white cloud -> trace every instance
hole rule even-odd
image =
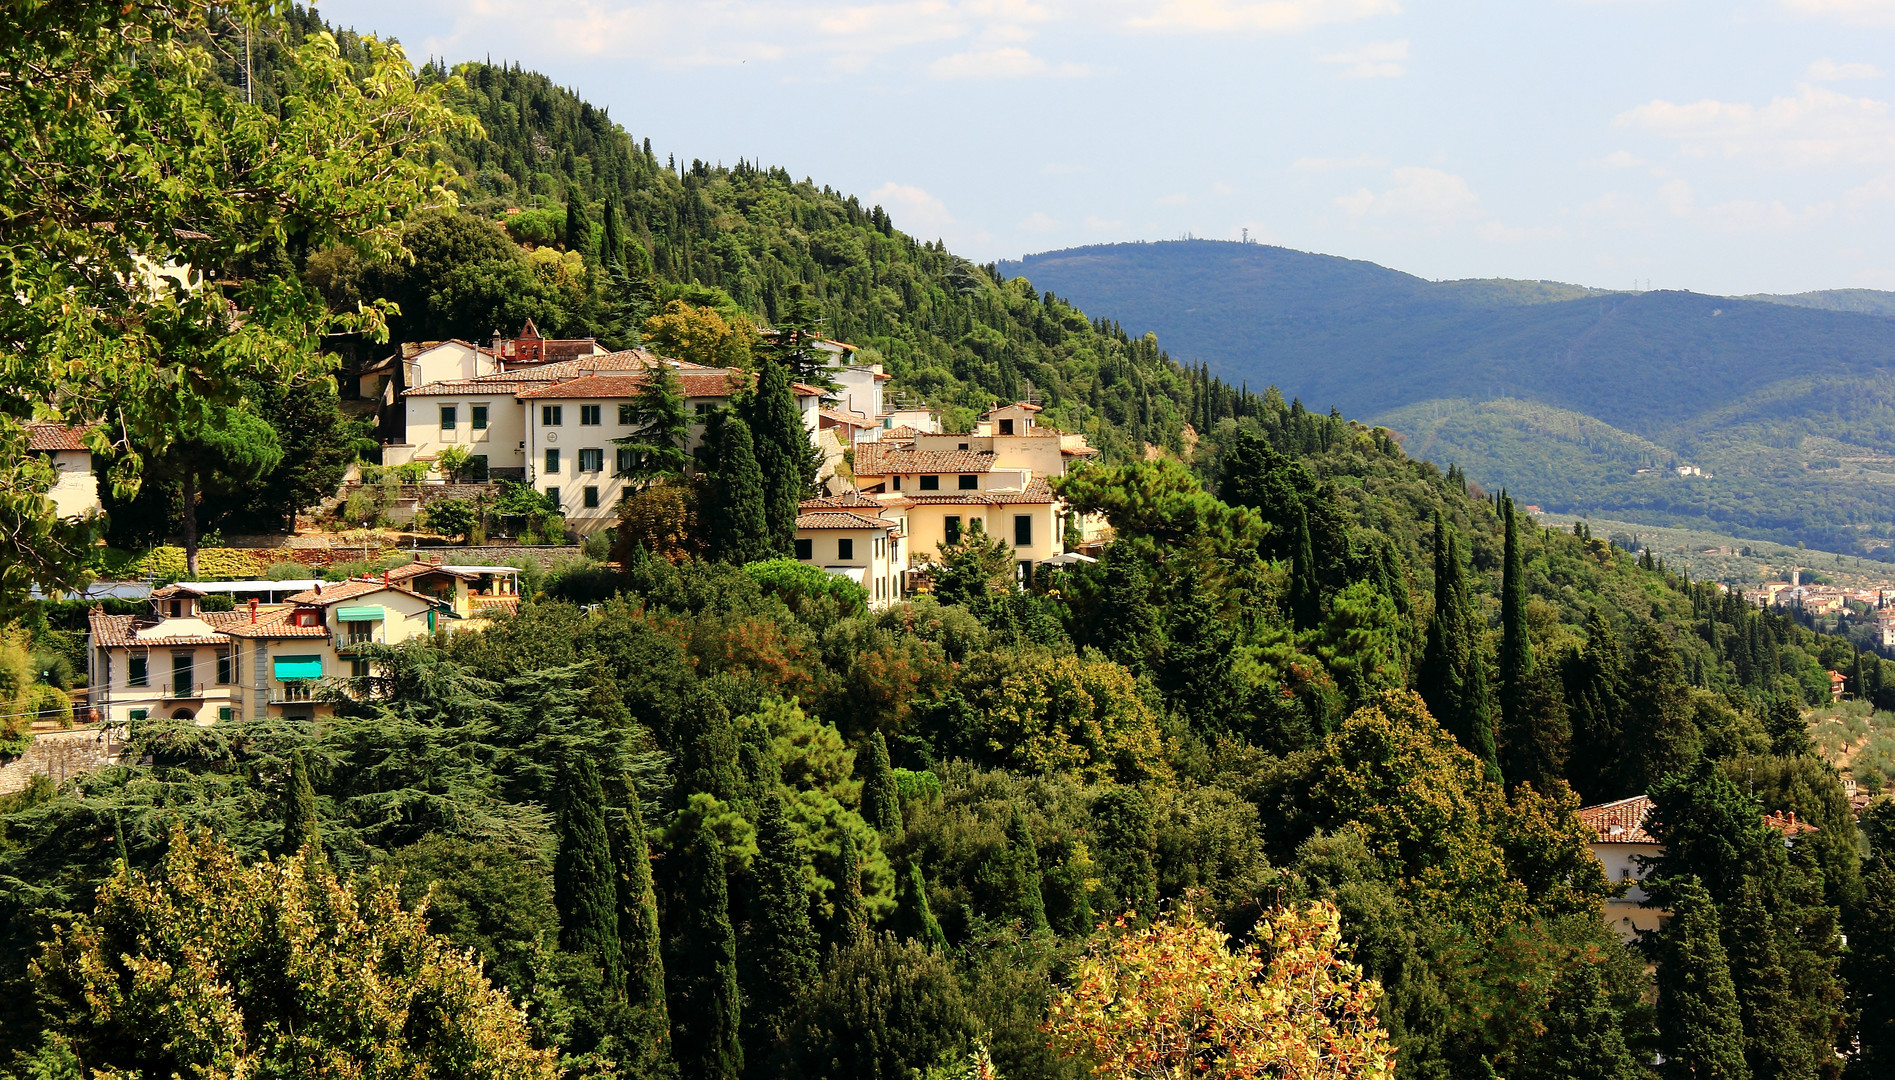
[[[1888,26],[1895,25],[1895,0],[1781,0],[1783,7],[1795,13],[1821,18],[1832,18],[1853,25]]]
[[[1047,232],[1057,228],[1061,223],[1044,212],[1036,211],[1020,222],[1018,227],[1025,230],[1039,232]]]
[[[1219,196],[1228,196],[1235,193],[1235,188],[1222,182],[1213,182],[1212,187],[1213,193]]]
[[[939,79],[971,79],[984,80],[1049,75],[1059,77],[1074,77],[1086,74],[1086,66],[1070,63],[1054,64],[1019,47],[1011,46],[991,50],[953,54],[935,61],[929,68],[930,74]]]
[[[1241,31],[1277,33],[1304,31],[1315,26],[1400,13],[1398,0],[1268,0],[1250,3],[1227,0],[1164,0],[1156,4],[1133,5],[1147,10],[1133,12],[1123,21],[1130,29],[1178,32],[1224,32]]]
[[[1316,172],[1361,169],[1377,169],[1385,167],[1388,163],[1387,159],[1368,155],[1346,158],[1331,158],[1309,157],[1300,158],[1292,163],[1291,168],[1297,171],[1311,171]]]
[[[943,202],[920,187],[890,181],[869,193],[866,201],[873,205],[879,204],[888,212],[898,228],[914,237],[939,236],[950,230],[956,223]]]
[[[1806,73],[1806,78],[1812,81],[1823,82],[1881,78],[1884,74],[1873,64],[1861,62],[1840,63],[1831,59],[1825,58],[1811,63]]]
[[[1852,96],[1822,87],[1802,83],[1795,97],[1779,97],[1760,107],[1749,103],[1706,100],[1684,105],[1658,99],[1622,113],[1614,120],[1616,126],[1676,140],[1682,152],[1692,157],[1759,158],[1775,164],[1803,166],[1825,165],[1840,161],[1871,161],[1895,158],[1895,122],[1888,102]]]
[[[1365,187],[1335,199],[1335,204],[1359,222],[1369,219],[1390,219],[1395,223],[1407,223],[1426,226],[1440,226],[1467,219],[1478,211],[1479,199],[1462,178],[1438,169],[1426,167],[1409,166],[1395,169],[1390,175],[1392,187],[1378,193]]]
[[[1409,58],[1409,40],[1402,39],[1389,41],[1371,42],[1353,50],[1322,55],[1318,57],[1319,62],[1342,65],[1338,75],[1345,78],[1394,78],[1405,74],[1404,62]]]
[[[1190,200],[1189,195],[1182,193],[1174,193],[1162,197],[1156,200],[1156,204],[1162,206],[1180,206],[1189,204]]]
[[[1509,243],[1536,242],[1560,239],[1564,237],[1564,230],[1558,227],[1521,227],[1509,226],[1498,220],[1492,220],[1478,225],[1475,231],[1478,236],[1490,242]]]
[[[1613,168],[1632,168],[1644,165],[1643,161],[1626,151],[1620,150],[1607,155],[1603,160],[1603,164]]]

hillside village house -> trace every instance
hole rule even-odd
[[[437,631],[484,627],[490,611],[517,606],[517,570],[509,567],[455,567],[423,563],[391,570],[379,578],[316,585],[278,605],[247,604],[232,611],[204,611],[201,605],[207,593],[184,583],[153,591],[150,614],[110,616],[96,609],[90,614],[89,707],[105,722],[128,722],[158,716],[199,722],[272,716],[308,720],[332,711],[314,691],[324,680],[372,675],[371,665],[356,654],[364,643],[396,644]]]
[[[529,318],[516,338],[508,339],[495,332],[491,345],[481,345],[459,339],[404,343],[399,352],[361,370],[357,394],[363,400],[378,400],[381,437],[386,441],[401,443],[406,437],[402,395],[406,390],[433,382],[477,378],[521,368],[609,353],[594,338],[550,339],[542,337]]]
[[[904,596],[908,562],[905,531],[906,500],[884,501],[854,491],[803,502],[796,522],[795,558],[856,582],[866,590],[871,609],[883,608]]]
[[[1614,884],[1626,887],[1624,895],[1606,901],[1605,919],[1629,942],[1635,940],[1638,934],[1657,930],[1668,912],[1643,906],[1648,898],[1641,885],[1644,875],[1644,860],[1652,860],[1663,854],[1663,845],[1644,828],[1654,804],[1645,794],[1580,809],[1577,815],[1594,832],[1594,839],[1588,846]],[[1786,845],[1795,843],[1800,837],[1816,831],[1814,827],[1797,820],[1794,813],[1764,815],[1764,823],[1784,836]]]
[[[633,464],[614,440],[633,434],[629,405],[643,390],[652,368],[661,363],[676,368],[688,411],[700,417],[727,403],[744,374],[665,360],[641,349],[507,370],[475,378],[428,383],[406,392],[408,442],[383,448],[385,465],[436,459],[447,446],[463,446],[485,465],[488,475],[525,482],[549,495],[560,507],[570,529],[583,535],[613,525],[626,483],[618,474]],[[792,384],[806,429],[815,436],[822,393],[818,388]],[[703,430],[701,422],[693,425],[688,450],[698,447]]]
[[[25,424],[29,453],[46,458],[59,475],[48,495],[60,517],[81,517],[101,509],[97,479],[93,471],[92,454],[83,441],[85,429],[60,424],[36,422]]]

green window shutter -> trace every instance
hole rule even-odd
[[[431,608],[427,613],[427,629],[431,632],[436,629],[436,611]]]
[[[142,709],[135,709],[129,711],[129,719],[133,721],[142,721],[146,719],[148,715],[148,710]]]
[[[233,711],[232,707],[219,707],[218,712],[218,721],[225,722],[232,720]]]
[[[321,655],[298,655],[296,656],[278,656],[273,658],[273,673],[276,680],[285,681],[322,678],[323,673]]]
[[[343,606],[338,609],[338,617],[341,621],[351,622],[381,621],[385,620],[384,608],[380,606]]]

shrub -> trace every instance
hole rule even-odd
[[[449,446],[440,451],[434,463],[435,467],[446,480],[458,481],[462,479],[471,471],[473,455],[463,446]]]
[[[263,580],[279,581],[305,579],[311,576],[312,568],[301,562],[290,560],[281,560],[272,563],[264,570],[262,576]]]
[[[746,564],[743,568],[744,573],[755,581],[765,593],[777,595],[792,611],[802,615],[822,600],[832,602],[843,615],[859,613],[865,607],[868,595],[866,590],[855,582],[793,559],[778,558]]]
[[[480,507],[473,500],[461,498],[435,499],[425,505],[422,515],[423,524],[431,531],[447,537],[471,537],[481,513]]]

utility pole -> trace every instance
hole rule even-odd
[[[251,27],[246,20],[244,41],[245,53],[245,91],[247,104],[254,104],[251,41]]]

